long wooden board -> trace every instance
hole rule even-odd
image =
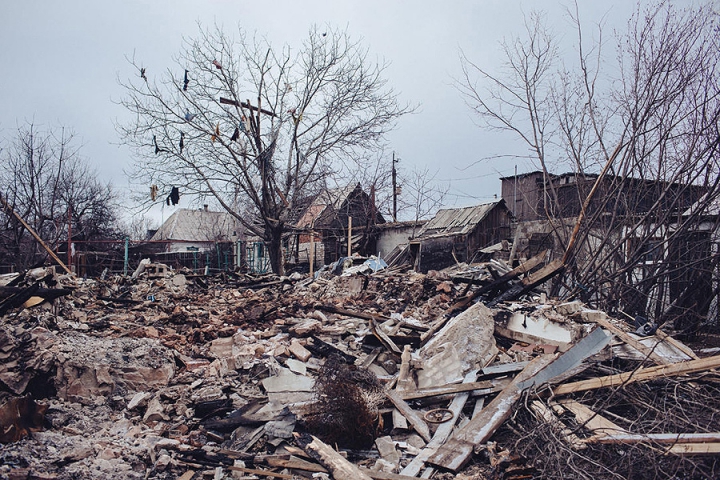
[[[720,356],[714,356],[696,360],[645,368],[641,368],[635,371],[628,372],[569,383],[557,386],[553,390],[553,394],[557,396],[571,393],[621,385],[637,382],[704,371],[720,367]]]

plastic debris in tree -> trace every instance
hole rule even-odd
[[[186,69],[185,68],[184,75],[184,80],[183,91],[187,91],[188,84],[189,82],[188,75],[189,71]]]
[[[188,111],[190,110],[186,110],[184,118],[185,118],[185,120],[189,122],[193,120],[196,116],[196,114],[192,114]]]
[[[147,82],[146,71],[145,67],[141,67],[140,70],[140,74],[141,78]]]
[[[150,196],[152,201],[154,201],[157,199],[158,189],[157,185],[151,185],[150,190]]]
[[[221,64],[216,60],[213,60],[212,64],[218,69],[222,69],[223,68]]]
[[[167,197],[166,202],[167,205],[177,205],[179,202],[180,197],[179,188],[177,187],[172,187],[170,195]]]
[[[214,142],[215,142],[218,137],[219,139],[220,134],[219,129],[219,122],[216,126],[214,134],[211,137],[211,141]]]
[[[166,149],[160,148],[157,142],[156,135],[153,135],[153,141],[155,148],[155,154],[157,154],[161,152],[167,152],[167,150]]]
[[[237,141],[239,137],[239,128],[236,127],[232,135],[230,140],[233,141]]]
[[[180,134],[180,138],[179,145],[180,153],[182,153],[184,148],[184,132],[181,132]]]

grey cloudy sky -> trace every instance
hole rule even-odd
[[[401,100],[420,105],[416,113],[403,117],[389,139],[389,152],[395,150],[405,165],[418,165],[440,170],[438,178],[451,183],[448,205],[468,205],[490,201],[500,191],[498,177],[512,174],[516,159],[477,162],[483,158],[510,153],[523,153],[511,139],[480,129],[452,82],[460,73],[459,52],[461,48],[469,58],[492,71],[500,66],[501,56],[498,41],[522,31],[522,15],[534,8],[546,11],[557,33],[572,38],[572,31],[563,14],[569,1],[464,0],[452,1],[298,1],[192,0],[112,1],[86,0],[3,1],[0,9],[0,60],[3,70],[0,92],[0,137],[4,142],[16,132],[18,126],[30,120],[43,127],[68,127],[76,132],[82,155],[96,168],[102,181],[110,180],[123,195],[131,188],[123,172],[133,166],[128,149],[119,145],[113,122],[127,118],[127,113],[116,102],[123,94],[116,79],[138,75],[125,59],[133,56],[150,70],[160,72],[173,65],[173,58],[180,50],[183,36],[195,36],[198,22],[204,25],[218,24],[231,31],[239,26],[264,35],[276,45],[298,45],[313,24],[346,27],[352,36],[362,39],[372,54],[390,63],[386,75],[391,86],[401,94]],[[579,1],[582,20],[591,25],[604,17],[609,27],[622,26],[634,7],[631,1]],[[519,162],[520,172],[531,168]]]

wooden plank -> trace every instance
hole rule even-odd
[[[614,444],[631,444],[644,442],[646,443],[669,444],[706,443],[720,443],[720,432],[713,432],[709,433],[666,433],[644,434],[621,433],[597,436],[590,437],[584,440],[585,443]]]
[[[437,450],[427,461],[433,465],[457,472],[465,465],[472,455],[474,446],[488,440],[499,426],[508,418],[515,404],[520,398],[524,390],[523,384],[530,379],[554,360],[552,355],[538,357],[530,362],[526,368],[516,376],[510,384],[494,398],[495,399],[464,427],[454,434],[451,439]]]
[[[556,416],[554,412],[539,400],[534,400],[530,405],[530,409],[538,420],[548,424],[555,429],[569,446],[573,449],[578,450],[586,448],[588,446],[576,435]]]
[[[601,436],[627,433],[627,431],[594,411],[588,407],[573,400],[562,400],[557,402],[575,415],[577,423],[582,425],[596,435]]]
[[[374,319],[369,320],[370,327],[372,332],[375,336],[384,346],[392,351],[397,354],[401,354],[401,350],[388,336],[378,325]]]
[[[296,442],[306,453],[326,467],[336,480],[369,480],[372,478],[361,471],[354,465],[332,448],[317,438],[309,434],[300,434],[294,433]]]
[[[436,452],[439,447],[445,442],[450,435],[459,415],[464,407],[471,394],[464,392],[456,395],[448,408],[453,414],[452,420],[447,421],[439,425],[435,432],[432,439],[419,453],[400,473],[407,476],[416,477],[429,457]],[[464,385],[472,384],[477,376],[477,370],[467,374],[463,381]]]
[[[688,443],[686,444],[678,444],[673,446],[666,452],[667,454],[684,455],[697,455],[720,454],[720,443]]]
[[[255,463],[263,463],[269,466],[274,467],[293,469],[302,470],[310,472],[320,472],[325,473],[329,471],[321,465],[292,456],[285,458],[288,456],[269,455],[257,460]]]
[[[416,478],[405,475],[378,471],[373,471],[369,469],[362,467],[358,467],[360,471],[364,473],[375,480],[416,480]]]
[[[428,425],[425,422],[422,417],[409,406],[403,399],[398,392],[390,390],[385,392],[388,398],[399,411],[403,414],[413,427],[418,434],[427,442],[431,442],[431,437]]]
[[[179,477],[178,476],[177,480],[191,480],[193,477],[195,473],[195,471],[193,470],[188,470]]]
[[[226,469],[233,471],[237,471],[245,473],[275,478],[290,479],[294,478],[293,475],[287,474],[277,473],[265,470],[255,469],[243,467],[233,466],[225,466]]]
[[[625,343],[639,352],[647,358],[648,358],[658,365],[666,365],[672,363],[671,361],[657,354],[649,347],[643,344],[638,340],[634,338],[616,326],[606,319],[602,318],[598,318],[594,320],[595,324],[599,325],[609,331]]]
[[[490,380],[475,382],[446,385],[438,387],[433,387],[411,391],[404,391],[400,393],[402,400],[410,400],[435,396],[453,394],[477,390],[488,390],[487,394],[500,391],[508,385],[510,381],[509,379],[498,379],[494,380]]]
[[[511,280],[529,271],[544,261],[547,254],[547,249],[500,277],[488,285],[477,290],[471,295],[460,300],[446,310],[433,324],[430,329],[421,335],[421,346],[425,344],[432,336],[444,326],[454,313],[464,309],[474,300],[483,294],[506,283]]]
[[[488,303],[488,307],[492,307],[503,301],[512,300],[516,299],[558,274],[566,267],[561,259],[555,259],[537,271],[525,277],[522,281]]]
[[[673,346],[677,349],[691,358],[695,360],[700,359],[691,348],[681,342],[677,341],[676,339],[664,332],[658,329],[655,334],[656,337],[669,344]]]
[[[522,362],[516,362],[504,364],[500,364],[482,368],[481,371],[483,375],[492,375],[518,372],[525,368],[530,361],[524,361]]]
[[[6,202],[4,198],[0,194],[0,201],[8,212],[12,213],[16,218],[23,226],[47,252],[53,260],[55,260],[66,272],[68,274],[72,275],[71,271],[49,247],[40,237],[30,225],[26,223],[24,219]]]
[[[554,379],[575,368],[586,358],[596,353],[606,346],[611,339],[600,328],[596,328],[567,351],[558,357],[551,355],[540,356],[531,361],[493,401],[457,433],[429,459],[428,463],[456,472],[464,466],[470,458],[475,446],[488,440],[499,426],[506,420],[515,404],[526,389],[539,386]]]
[[[569,383],[557,386],[553,390],[553,395],[559,395],[608,387],[612,387],[620,385],[666,377],[688,374],[712,369],[720,367],[720,356],[714,356],[701,359],[675,363],[670,365],[664,365],[639,369],[635,371],[628,372]]]

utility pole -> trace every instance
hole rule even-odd
[[[393,198],[393,221],[397,223],[397,181],[396,177],[397,175],[395,163],[399,162],[399,157],[396,161],[395,154],[393,150],[392,167],[392,176]]]

